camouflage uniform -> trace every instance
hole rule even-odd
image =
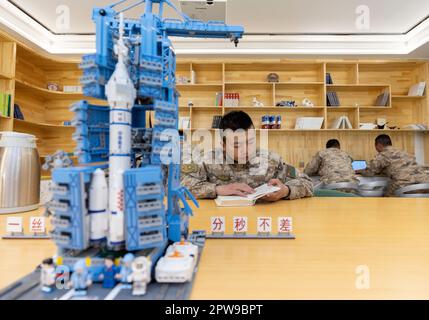
[[[216,190],[217,186],[225,185],[235,183],[244,183],[254,188],[268,182],[272,179],[278,179],[283,183],[290,188],[290,194],[287,199],[291,200],[305,197],[309,197],[313,195],[313,185],[311,179],[304,174],[300,173],[292,166],[285,164],[279,156],[270,152],[261,152],[257,150],[255,156],[245,164],[238,164],[229,158],[223,156],[223,150],[218,149],[206,154],[211,159],[216,159],[216,162],[205,161],[201,159],[195,159],[196,152],[194,152],[194,161],[190,164],[184,164],[182,167],[182,184],[190,189],[195,197],[213,199],[217,197]]]
[[[346,152],[336,148],[329,148],[318,152],[305,168],[304,173],[310,176],[321,176],[321,181],[325,184],[330,184],[344,182],[359,182],[352,167],[352,159]]]
[[[388,146],[373,159],[369,163],[367,169],[361,173],[365,176],[384,175],[390,178],[391,182],[387,190],[386,195],[391,196],[398,189],[412,184],[429,183],[429,174],[425,173],[422,167],[417,164],[415,157],[401,150]]]

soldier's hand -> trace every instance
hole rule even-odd
[[[253,188],[244,183],[234,183],[228,185],[218,186],[216,187],[216,191],[217,195],[222,196],[242,196],[244,197],[255,192]]]
[[[269,202],[275,202],[280,200],[288,196],[290,192],[290,191],[289,187],[283,184],[280,180],[276,179],[273,179],[269,181],[268,185],[273,186],[279,187],[280,189],[279,191],[269,194],[260,199]]]

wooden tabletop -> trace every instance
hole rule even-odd
[[[207,240],[191,298],[196,299],[429,299],[429,199],[403,199],[379,198],[373,199],[351,198],[314,198],[241,208],[217,208],[213,201],[201,201],[201,208],[195,210],[195,216],[191,221],[191,230],[204,229],[209,230],[211,216],[225,216],[227,224],[227,233],[232,232],[232,216],[247,216],[249,220],[249,231],[254,232],[257,216],[272,216],[274,222],[278,216],[293,216],[295,240]],[[1,288],[30,272],[41,260],[55,253],[55,247],[50,240],[0,240],[0,284]],[[0,216],[0,231],[4,233],[5,216]],[[19,215],[26,217],[37,215],[39,211]],[[369,284],[369,289],[362,288],[362,284]]]

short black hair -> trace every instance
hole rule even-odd
[[[253,127],[254,127],[252,120],[248,114],[242,111],[232,111],[222,117],[219,128],[223,130],[231,129],[231,130],[235,131],[239,129],[247,130]]]
[[[392,142],[390,137],[388,135],[384,134],[377,136],[377,138],[375,140],[375,144],[379,144],[385,147],[388,146],[392,146]]]
[[[327,149],[330,148],[340,148],[340,142],[336,139],[331,139],[326,143],[326,147]]]
[[[111,255],[107,255],[105,258],[105,260],[108,260],[113,261],[116,259]]]
[[[52,258],[47,258],[43,260],[42,263],[43,264],[49,265],[53,265],[54,263]]]

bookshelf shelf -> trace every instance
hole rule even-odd
[[[69,93],[58,91],[54,91],[42,88],[27,82],[20,80],[16,79],[15,85],[17,90],[21,90],[48,100],[56,99],[60,99],[73,100],[81,99],[85,96],[81,93]]]
[[[13,75],[1,73],[0,71],[0,79],[7,80],[11,80],[13,79]]]
[[[43,123],[29,121],[25,120],[15,119],[15,126],[20,127],[25,126],[42,128],[49,129],[59,129],[74,130],[74,127],[70,126],[66,126],[57,124]]]
[[[392,95],[392,99],[414,99],[418,100],[422,99],[426,99],[426,95],[422,96],[416,96],[400,95]]]

